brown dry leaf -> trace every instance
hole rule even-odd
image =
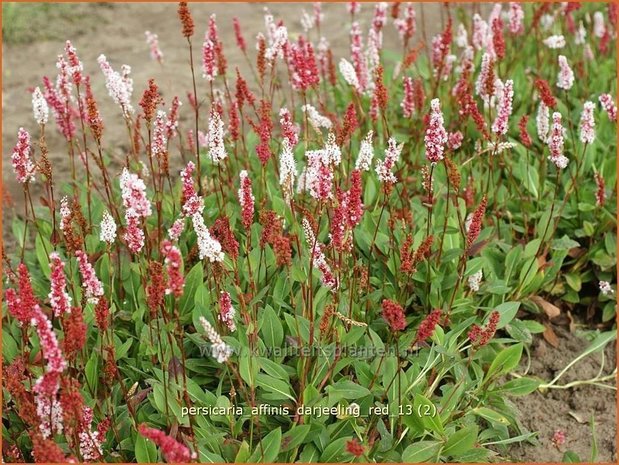
[[[574,418],[577,422],[581,424],[585,424],[588,423],[588,420],[582,417],[583,416],[573,411],[569,411],[568,414]]]
[[[567,316],[569,320],[569,329],[570,333],[574,333],[575,329],[576,329],[576,325],[572,316],[571,312],[568,309],[567,314]]]
[[[559,340],[555,333],[551,327],[545,325],[545,329],[543,333],[543,336],[546,341],[555,348],[558,348],[559,344]]]
[[[586,251],[585,249],[577,247],[575,247],[573,248],[568,250],[568,256],[572,258],[577,258],[583,255]]]
[[[540,270],[544,269],[546,265],[547,261],[545,255],[541,255],[537,258],[538,264],[538,266]]]
[[[468,251],[469,256],[473,256],[475,255],[483,249],[489,242],[488,240],[483,240],[473,244]]]
[[[530,300],[534,302],[537,306],[541,308],[547,316],[551,319],[556,317],[560,315],[561,311],[558,307],[542,298],[542,297],[536,295],[531,297]]]

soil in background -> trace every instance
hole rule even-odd
[[[589,385],[585,385],[568,389],[550,389],[544,394],[537,392],[527,396],[512,398],[518,409],[520,421],[524,427],[531,431],[538,431],[539,446],[527,443],[510,446],[508,457],[516,461],[533,462],[560,462],[565,451],[570,450],[576,453],[583,462],[590,462],[593,443],[591,417],[594,417],[598,454],[595,462],[617,462],[616,439],[616,391]],[[560,327],[553,327],[559,339],[559,348],[552,347],[541,337],[536,337],[530,349],[531,357],[531,364],[528,375],[541,378],[547,382],[551,381],[555,376],[588,347],[589,342]],[[599,375],[602,352],[590,355],[568,370],[556,384],[563,385],[573,381],[590,379]],[[617,365],[615,344],[611,343],[605,348],[604,374],[610,374]],[[558,450],[551,442],[553,435],[558,429],[566,433],[566,443]],[[526,360],[523,355],[523,370]],[[607,384],[617,385],[611,381]]]

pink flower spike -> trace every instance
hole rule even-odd
[[[76,49],[68,39],[65,44],[65,53],[67,57],[68,65],[67,70],[76,85],[80,85],[82,81],[83,66],[77,55]]]
[[[182,104],[176,95],[173,99],[171,107],[169,111],[168,116],[166,123],[166,137],[168,141],[174,137],[177,133],[178,123],[178,117],[179,109]]]
[[[464,137],[461,131],[455,131],[457,132],[452,132],[448,134],[448,148],[453,151],[459,149],[463,141]]]
[[[219,320],[223,322],[229,330],[229,331],[233,332],[237,329],[234,320],[236,312],[232,305],[231,300],[230,294],[226,291],[222,291],[220,295],[219,304],[220,308],[219,315]]]
[[[377,160],[375,169],[379,179],[382,183],[394,184],[398,181],[392,171],[395,164],[399,159],[404,143],[398,144],[394,138],[390,138],[388,142],[388,147],[385,151],[385,160]]]
[[[51,323],[47,316],[43,313],[39,306],[35,305],[32,316],[31,323],[35,327],[40,340],[40,345],[44,356],[47,361],[46,369],[49,372],[61,373],[66,367],[66,362],[60,349],[56,335],[53,330]]]
[[[440,108],[440,102],[438,98],[436,98],[431,101],[431,109],[430,120],[426,130],[424,141],[425,141],[426,157],[429,162],[436,163],[443,159],[444,147],[448,140],[446,131],[444,127],[444,122],[443,115]]]
[[[574,74],[567,61],[567,58],[563,55],[559,55],[558,60],[559,65],[560,69],[558,76],[557,87],[565,90],[569,90],[573,86],[574,80]]]
[[[178,298],[183,295],[184,281],[182,261],[182,257],[179,249],[168,240],[164,240],[161,245],[161,249],[168,276],[168,286],[165,291],[166,294],[171,294]]]
[[[320,80],[320,76],[315,58],[313,46],[309,41],[305,40],[303,36],[299,36],[298,42],[291,44],[289,59],[293,71],[292,78],[292,83],[294,88],[300,90],[306,90],[317,85]]]
[[[403,77],[403,82],[404,94],[403,99],[400,105],[403,111],[403,116],[406,118],[411,118],[413,114],[414,106],[414,100],[413,79],[409,76]]]
[[[580,138],[581,142],[591,144],[595,139],[595,122],[593,113],[595,108],[595,106],[593,102],[588,101],[584,103],[580,121]]]
[[[79,443],[80,453],[84,461],[96,461],[101,458],[103,452],[101,442],[102,438],[105,439],[100,430],[92,431],[93,411],[88,407],[84,406],[82,416],[81,427],[79,433]]]
[[[316,238],[309,222],[306,218],[303,218],[302,225],[303,229],[308,246],[312,255],[312,262],[314,267],[318,268],[321,273],[321,280],[324,286],[328,288],[333,292],[337,291],[338,285],[337,279],[333,274],[329,266],[326,261],[325,255],[322,251],[321,247]]]
[[[30,322],[30,311],[22,305],[21,300],[18,296],[16,290],[11,288],[8,288],[5,293],[5,300],[9,314],[15,318],[19,321],[19,325]]]
[[[254,197],[252,191],[252,182],[246,170],[242,170],[240,173],[240,188],[238,191],[238,196],[242,211],[242,222],[245,229],[249,230],[253,222],[254,208]]]
[[[473,26],[472,43],[476,50],[481,50],[486,48],[488,41],[489,33],[488,35],[489,28],[487,23],[483,20],[479,14],[475,13],[473,17]]]
[[[146,41],[149,46],[151,59],[159,63],[163,63],[163,54],[159,46],[158,35],[150,32],[151,31],[145,31]]]
[[[51,284],[51,290],[49,294],[50,302],[55,316],[59,317],[66,313],[71,313],[71,299],[66,290],[66,280],[64,272],[64,264],[57,252],[52,252],[50,255],[50,262],[51,274],[50,278]]]
[[[137,174],[131,173],[125,167],[120,177],[120,185],[122,193],[123,205],[126,209],[126,215],[129,217],[146,217],[152,215],[151,205],[146,195],[146,186],[143,180],[139,178]]]
[[[63,409],[57,397],[57,393],[59,386],[57,373],[53,372],[48,372],[39,378],[33,388],[37,414],[40,420],[39,426],[39,430],[44,438],[48,438],[53,435],[63,433]]]
[[[524,26],[523,22],[524,18],[524,12],[521,5],[517,2],[510,2],[509,4],[510,8],[509,13],[509,29],[512,34],[516,35],[520,35],[524,33]]]
[[[127,216],[126,214],[127,225],[125,233],[123,237],[126,242],[127,246],[131,252],[135,254],[141,251],[145,244],[145,235],[140,225],[140,221],[139,217],[135,216]]]
[[[361,10],[361,6],[360,2],[356,2],[352,1],[354,2],[347,2],[347,5],[346,5],[348,13],[352,15],[358,14]]]
[[[170,240],[170,241],[174,242],[177,241],[184,230],[185,225],[185,221],[182,217],[175,220],[175,221],[171,227],[169,228],[168,233]]]
[[[85,289],[85,294],[88,301],[90,303],[96,304],[101,296],[104,294],[103,286],[97,277],[94,268],[90,263],[87,255],[83,250],[78,250],[74,253],[77,258],[82,279],[82,284]]]
[[[424,341],[432,336],[434,332],[436,327],[439,323],[443,312],[439,309],[434,309],[419,325],[416,338],[416,342]]]
[[[504,84],[499,96],[499,105],[496,118],[492,126],[492,130],[495,134],[502,135],[506,135],[508,128],[508,121],[512,111],[512,104],[514,92],[513,91],[513,80],[507,80]]]
[[[152,428],[147,427],[145,424],[141,424],[138,428],[139,433],[146,438],[152,441],[161,448],[162,453],[168,463],[187,463],[198,456],[194,453],[191,453],[189,448],[182,444],[172,437],[167,435],[162,431]]]
[[[210,262],[221,262],[224,258],[224,254],[222,251],[221,245],[216,239],[212,237],[208,229],[205,224],[201,213],[197,213],[192,216],[192,221],[197,237],[200,261],[201,259],[208,258]]]
[[[36,87],[32,93],[32,97],[33,115],[36,122],[40,125],[44,125],[48,122],[49,112],[49,108],[47,102],[43,96],[39,87]]]
[[[130,69],[127,65],[123,65],[121,73],[114,71],[104,55],[98,56],[98,62],[103,73],[106,79],[106,85],[109,94],[116,104],[120,106],[124,116],[128,118],[133,114],[134,110],[130,102],[133,89],[133,81],[129,77]]]
[[[550,153],[549,159],[554,163],[557,168],[562,169],[566,168],[569,161],[563,154],[564,146],[564,129],[562,125],[562,118],[560,113],[554,112],[552,117],[553,121],[548,142]]]
[[[332,217],[330,235],[331,243],[338,252],[350,251],[352,247],[352,234],[349,234],[359,223],[363,214],[364,206],[362,202],[362,195],[361,174],[359,170],[353,170],[351,174],[351,187],[349,191],[343,191],[337,188],[337,195],[338,205],[335,210]]]
[[[394,24],[398,31],[399,36],[401,41],[405,44],[414,36],[416,29],[416,13],[414,7],[412,3],[407,3],[405,9],[403,18],[398,18],[394,20]]]
[[[151,150],[152,156],[158,159],[167,151],[167,141],[166,137],[167,129],[167,124],[168,120],[165,111],[158,109],[154,125],[152,146]]]
[[[374,15],[372,21],[372,28],[377,32],[381,32],[383,28],[387,21],[386,12],[387,7],[387,3],[383,2],[380,2],[375,5]]]
[[[46,101],[51,108],[56,121],[57,126],[59,130],[69,142],[75,134],[76,128],[74,122],[73,108],[68,104],[52,84],[48,77],[43,77],[44,93],[44,97]]]
[[[294,123],[293,118],[290,112],[287,108],[281,108],[279,113],[280,119],[281,130],[283,138],[287,139],[291,147],[293,147],[297,145],[299,137],[299,132],[300,130],[299,125]]]
[[[616,122],[617,120],[617,108],[613,98],[610,94],[603,94],[599,96],[599,100],[603,108],[608,115],[609,119]]]
[[[233,17],[233,26],[237,45],[242,52],[246,54],[246,42],[242,34],[240,23],[237,17]]]
[[[363,92],[367,90],[368,84],[370,79],[369,74],[366,57],[364,51],[362,33],[359,23],[355,21],[352,24],[350,32],[350,36],[351,60],[356,73],[360,91]]]
[[[201,214],[204,208],[204,201],[197,193],[194,186],[192,175],[196,165],[191,161],[189,161],[185,169],[181,171],[180,175],[183,183],[182,196],[183,203],[182,208],[183,214],[188,217],[197,213]]]
[[[202,54],[202,66],[203,72],[202,76],[208,81],[213,81],[217,75],[216,54],[215,49],[215,45],[212,40],[208,36],[208,32],[203,43]]]
[[[224,144],[224,125],[222,119],[221,114],[213,108],[210,114],[207,139],[208,139],[208,154],[214,164],[218,164],[228,156]]]
[[[392,300],[384,299],[382,302],[382,317],[387,323],[390,328],[393,332],[399,331],[403,331],[406,327],[406,320],[403,308],[400,304]]]
[[[14,171],[18,182],[22,184],[26,184],[35,180],[35,166],[30,157],[31,148],[30,135],[24,128],[20,128],[18,132],[18,138],[17,143],[13,149],[13,153],[11,157]]]

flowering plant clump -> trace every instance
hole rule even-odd
[[[227,25],[212,14],[204,25],[194,21],[191,5],[181,1],[177,10],[178,40],[192,84],[185,95],[171,95],[162,81],[137,82],[130,67],[100,54],[96,63],[82,63],[79,50],[68,40],[59,51],[56,75],[32,84],[32,120],[22,122],[5,165],[23,192],[24,210],[9,218],[14,247],[4,249],[3,364],[4,461],[175,462],[411,462],[426,461],[475,462],[510,460],[507,445],[534,437],[522,425],[510,397],[532,395],[545,381],[524,374],[518,365],[534,334],[552,332],[551,319],[579,317],[603,331],[612,330],[616,299],[615,190],[616,180],[616,9],[614,4],[496,4],[487,16],[444,4],[442,31],[427,38],[414,4],[338,4],[350,41],[344,52],[332,48],[320,31],[328,17],[317,2],[294,18],[277,18],[266,8],[262,31],[247,31],[240,16]],[[139,37],[156,66],[165,67],[174,54],[153,30]],[[104,98],[114,103],[123,133],[114,135],[98,109]],[[60,138],[68,152],[50,155],[47,141]],[[246,60],[233,64],[229,51],[235,46]],[[222,29],[234,30],[235,43],[223,42]],[[66,159],[68,181],[62,178],[61,158]]]

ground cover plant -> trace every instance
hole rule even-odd
[[[264,14],[264,32],[251,38],[243,28],[243,16],[224,26],[213,15],[207,25],[194,22],[190,4],[180,3],[175,24],[186,45],[186,67],[177,72],[193,76],[186,95],[166,95],[155,79],[148,81],[144,94],[134,95],[131,68],[99,55],[96,73],[88,74],[70,40],[57,59],[58,74],[32,84],[33,120],[25,121],[4,164],[22,186],[24,211],[11,220],[12,244],[3,250],[3,457],[5,461],[177,462],[508,461],[510,444],[536,440],[520,423],[512,398],[567,387],[564,372],[615,340],[616,186],[616,11],[613,4],[498,4],[482,14],[444,5],[442,32],[431,38],[415,31],[425,27],[413,4],[341,4],[342,25],[350,30],[349,53],[338,57],[321,34],[321,4],[299,5],[301,20]],[[590,344],[580,357],[547,380],[527,375],[528,348],[535,333],[554,338],[549,320],[560,318],[583,319]],[[115,145],[98,108],[103,98],[115,101],[125,143]],[[47,143],[56,131],[65,139],[68,175],[52,163]],[[165,66],[166,52],[154,31],[144,35],[155,66]],[[572,383],[614,389],[614,374],[600,374]],[[222,42],[220,29],[233,26],[237,43]],[[226,52],[235,47],[242,51],[244,63],[229,62]],[[597,459],[594,446],[588,458],[565,451],[565,460]],[[387,28],[397,29],[399,43],[383,41]],[[557,430],[552,443],[564,451],[565,432]],[[103,79],[109,95],[95,95],[92,86]],[[373,12],[364,22],[360,9]]]

